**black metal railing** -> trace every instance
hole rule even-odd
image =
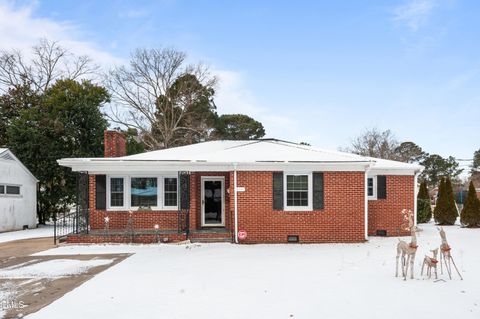
[[[74,210],[58,214],[54,220],[54,241],[56,245],[59,241],[65,238],[71,234],[88,234],[89,230],[89,209],[76,209]]]
[[[70,234],[88,233],[89,229],[89,174],[81,172],[76,174],[76,197],[75,208],[58,214],[54,218],[54,243],[56,244],[59,240],[64,238]]]

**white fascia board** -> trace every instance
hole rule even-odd
[[[399,168],[391,169],[377,169],[373,168],[369,171],[369,175],[402,175],[413,176],[417,173],[422,171],[423,170],[407,169],[397,169]]]
[[[235,164],[237,171],[296,171],[300,170],[323,171],[363,171],[372,163],[368,162],[331,162],[327,163],[323,162],[264,162],[242,163],[222,163],[202,162],[180,161],[171,162],[157,161],[135,161],[113,160],[108,161],[104,160],[84,159],[63,159],[57,161],[60,165],[72,168],[73,171],[81,171],[95,174],[115,172],[156,172],[191,171],[232,171]]]

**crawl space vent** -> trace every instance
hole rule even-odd
[[[377,236],[381,236],[386,237],[387,235],[387,231],[385,230],[377,230],[376,233]]]
[[[290,243],[298,243],[299,241],[299,236],[297,235],[288,235],[287,238],[287,242]]]

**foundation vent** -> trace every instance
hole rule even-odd
[[[287,242],[290,243],[298,243],[299,241],[299,236],[297,235],[287,235]]]
[[[387,235],[387,230],[376,230],[376,234],[377,236],[381,236],[386,237]]]

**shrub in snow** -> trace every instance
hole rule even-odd
[[[453,225],[458,217],[458,213],[456,205],[451,182],[450,178],[442,178],[440,183],[437,204],[434,210],[434,218],[436,223],[442,225]]]
[[[427,187],[426,181],[425,181],[421,183],[419,192],[417,198],[417,223],[425,223],[429,222],[432,216],[432,211],[430,203],[430,199]]]
[[[461,223],[466,227],[480,227],[480,201],[477,196],[475,188],[473,183],[471,180],[469,187],[468,193],[465,202],[464,206],[461,212],[460,219]]]

